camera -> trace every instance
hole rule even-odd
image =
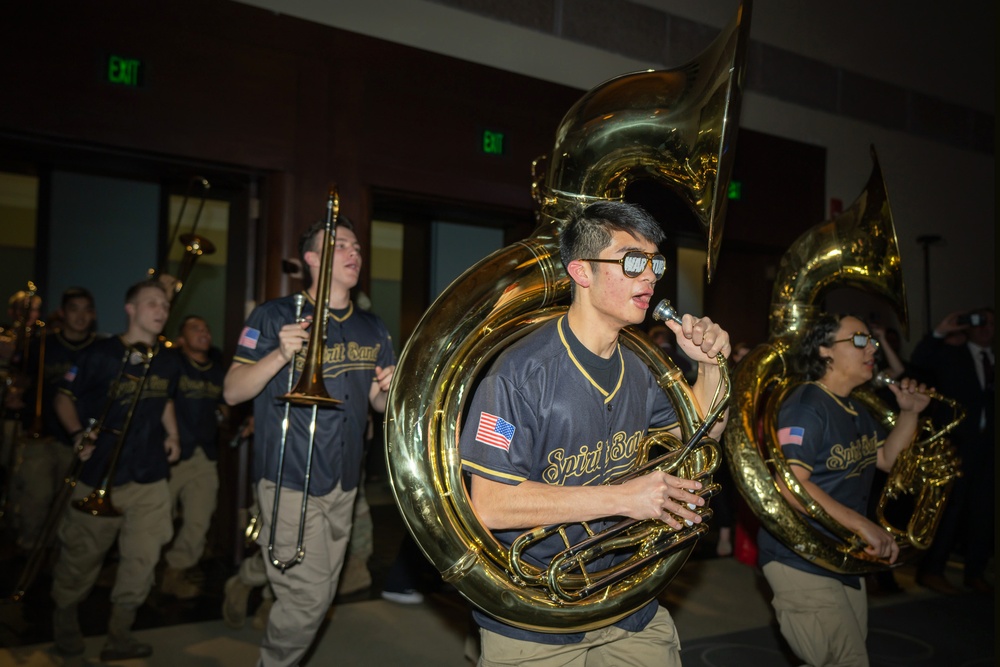
[[[967,313],[969,314],[962,315],[957,318],[957,323],[961,325],[968,325],[974,327],[981,326],[984,322],[984,316],[980,313]]]

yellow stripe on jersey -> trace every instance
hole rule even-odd
[[[462,465],[486,474],[486,475],[510,480],[520,482],[526,481],[528,477],[514,475],[500,472],[484,467],[462,458]]]
[[[791,465],[796,465],[805,469],[811,472],[815,469],[810,465],[801,460],[795,459],[787,459],[787,463]]]

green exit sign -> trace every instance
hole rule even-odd
[[[728,199],[733,200],[742,200],[742,181],[731,180],[729,184],[728,189]]]
[[[137,88],[141,86],[143,81],[144,66],[141,60],[134,58],[125,57],[118,55],[109,55],[107,60],[106,75],[106,79],[109,83],[128,87]]]
[[[481,140],[481,148],[484,153],[490,155],[505,155],[505,133],[494,130],[483,130]]]

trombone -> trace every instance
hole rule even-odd
[[[45,322],[31,317],[33,303],[39,299],[36,285],[29,279],[25,290],[19,291],[15,317],[10,332],[9,343],[12,349],[10,365],[0,381],[0,425],[6,424],[7,420],[13,415],[14,427],[9,433],[6,427],[0,427],[0,447],[7,445],[7,454],[0,483],[0,517],[6,515],[10,485],[13,480],[13,472],[17,464],[19,444],[23,428],[23,412],[27,406],[8,414],[7,400],[14,392],[21,393],[29,373],[30,352],[32,338],[37,335],[39,339],[39,360],[34,417],[29,435],[37,438],[41,430],[42,394],[42,384],[44,368],[45,338]]]
[[[65,476],[63,485],[53,501],[39,536],[16,583],[12,594],[0,602],[15,603],[23,599],[41,569],[46,551],[51,543],[67,505],[95,516],[119,516],[120,512],[111,505],[110,485],[113,481],[115,467],[124,443],[132,417],[142,393],[154,353],[152,348],[141,350],[128,344],[124,352],[119,369],[109,389],[107,399],[98,418],[90,418],[75,452],[78,454],[84,442],[95,439],[101,430],[109,430],[118,436],[109,468],[99,487],[87,497],[70,502],[84,463],[78,456],[74,458]],[[136,382],[136,388],[121,428],[115,430],[105,429],[105,423],[118,396],[123,381],[127,378]],[[141,376],[131,376],[126,373],[130,362],[142,364]]]
[[[123,356],[121,368],[114,382],[100,419],[92,421],[85,429],[80,443],[90,439],[95,439],[102,430],[110,430],[117,438],[100,485],[85,498],[72,501],[73,508],[96,516],[110,517],[120,516],[121,512],[112,506],[110,493],[118,463],[131,422],[147,380],[151,363],[156,351],[152,346],[141,349],[135,345],[127,345]],[[121,425],[118,429],[107,429],[105,422],[111,407],[117,399],[122,380],[126,378],[134,382],[135,388],[128,409]],[[141,373],[137,376],[125,373],[130,363],[141,365]]]
[[[167,251],[159,270],[151,268],[147,271],[150,278],[161,278],[168,275],[167,268],[170,249],[178,238],[184,247],[184,255],[176,276],[170,276],[172,283],[166,287],[171,301],[180,293],[188,279],[196,260],[203,255],[212,255],[216,250],[215,245],[207,238],[197,233],[197,229],[211,185],[208,180],[200,176],[193,176],[190,181],[180,208],[167,245]],[[201,187],[201,196],[191,229],[188,233],[177,235],[193,188],[197,185]]]
[[[268,547],[268,555],[273,566],[283,572],[304,559],[305,553],[303,542],[313,455],[315,446],[315,435],[319,406],[331,407],[342,402],[329,396],[323,378],[323,352],[325,348],[329,297],[332,272],[333,253],[336,241],[336,224],[339,214],[339,197],[335,187],[330,189],[328,197],[324,230],[324,243],[321,255],[313,322],[304,358],[302,371],[296,384],[292,387],[296,358],[290,363],[287,393],[280,398],[285,403],[283,416]],[[283,561],[275,555],[275,543],[285,454],[292,405],[312,407],[306,463],[304,474],[301,507],[296,548],[292,558]],[[301,293],[295,296],[296,320],[300,320],[305,297]]]

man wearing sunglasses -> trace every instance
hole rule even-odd
[[[567,314],[548,322],[504,351],[476,390],[460,439],[464,470],[471,474],[471,500],[481,520],[507,548],[518,534],[535,526],[568,523],[571,542],[578,543],[584,530],[578,522],[625,516],[639,520],[659,519],[675,528],[702,520],[694,510],[705,502],[694,493],[702,484],[657,471],[619,485],[604,484],[628,469],[636,456],[638,443],[652,425],[679,428],[672,405],[644,363],[618,340],[622,328],[643,323],[657,282],[667,265],[656,247],[665,237],[658,223],[639,207],[619,202],[593,203],[569,220],[560,240],[561,258],[571,281],[572,301]],[[670,614],[654,601],[610,626],[585,633],[561,634],[525,631],[475,611],[482,638],[482,666],[568,664],[594,653],[608,664],[680,666],[680,644]],[[684,315],[682,324],[667,322],[685,353],[699,364],[699,378],[693,391],[704,413],[721,379],[715,356],[730,354],[729,335],[709,319]],[[563,546],[557,536],[529,548],[526,558],[542,568]],[[596,572],[621,555],[605,557],[591,566]],[[723,419],[710,432],[721,437]]]
[[[822,314],[804,333],[795,362],[807,381],[794,389],[781,405],[778,418],[778,438],[782,451],[803,489],[836,521],[857,535],[866,545],[866,554],[892,564],[900,554],[895,540],[885,529],[865,517],[875,468],[888,472],[899,453],[911,442],[918,426],[918,415],[930,402],[924,386],[909,378],[889,386],[899,406],[896,424],[888,436],[861,403],[849,396],[854,389],[872,380],[875,370],[875,353],[878,345],[863,322],[856,317]],[[864,577],[836,574],[802,558],[765,530],[758,535],[759,562],[775,596],[772,601],[782,633],[796,655],[810,665],[863,667],[869,665],[865,642],[867,631],[867,602]],[[786,491],[789,502],[802,512],[796,500]],[[824,532],[810,519],[813,529]]]

